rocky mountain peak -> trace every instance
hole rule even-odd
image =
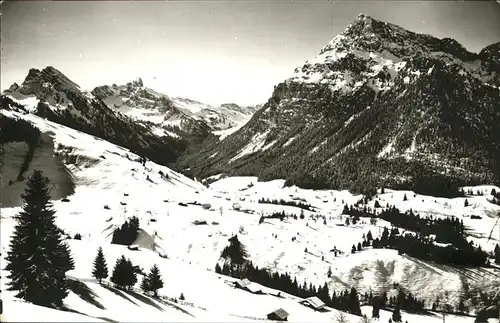
[[[486,61],[489,66],[491,69],[495,69],[499,77],[500,77],[500,42],[498,42],[487,46],[480,51],[479,56],[482,60]]]
[[[139,77],[137,78],[136,79],[132,81],[127,83],[127,85],[129,85],[135,88],[140,88],[144,87],[144,84],[141,78]]]
[[[496,102],[500,99],[498,70],[492,58],[500,52],[500,44],[490,45],[478,54],[469,52],[454,39],[415,33],[391,23],[379,21],[361,13],[348,27],[321,50],[320,54],[297,67],[293,75],[276,86],[272,96],[247,124],[218,143],[206,147],[180,162],[183,168],[189,166],[194,175],[201,177],[228,172],[240,174],[256,174],[263,179],[287,178],[288,183],[307,187],[364,189],[373,183],[412,186],[420,176],[443,176],[452,181],[494,181],[500,177],[497,166],[500,148],[498,126],[500,115]]]
[[[76,91],[80,91],[80,87],[61,72],[52,66],[47,66],[41,71],[34,68],[30,69],[26,77],[21,86],[13,86],[7,91],[18,91],[24,95],[40,95],[44,93],[56,91],[65,91],[69,90]]]
[[[320,55],[324,54],[328,52],[335,53],[342,53],[356,51],[383,53],[383,51],[399,58],[403,58],[415,55],[421,52],[442,52],[450,54],[460,59],[469,61],[477,59],[478,55],[468,51],[459,43],[455,39],[447,38],[440,39],[430,35],[426,34],[415,33],[395,24],[378,20],[364,14],[360,14],[344,31],[335,37],[320,51]]]

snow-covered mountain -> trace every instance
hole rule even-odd
[[[327,283],[331,292],[356,287],[361,295],[367,292],[396,294],[398,288],[425,300],[428,307],[438,297],[443,307],[455,308],[462,299],[473,314],[481,305],[481,295],[494,295],[498,286],[499,268],[459,268],[422,261],[394,250],[366,248],[352,255],[349,250],[369,229],[377,239],[383,228],[392,225],[381,219],[375,223],[363,218],[356,224],[344,225],[346,217],[342,210],[345,204],[352,205],[364,197],[347,191],[304,189],[284,186],[284,180],[259,182],[256,177],[220,178],[207,187],[154,162],[141,163],[139,156],[127,149],[35,115],[4,109],[1,113],[2,129],[9,129],[10,138],[3,138],[1,198],[9,204],[2,204],[1,249],[4,258],[15,224],[15,216],[20,210],[21,200],[13,197],[20,195],[26,183],[25,177],[35,169],[41,169],[54,184],[51,191],[58,224],[70,238],[80,233],[82,240],[68,239],[76,268],[68,273],[72,288],[64,303],[72,313],[41,308],[16,299],[13,292],[6,290],[6,279],[0,280],[6,321],[29,321],[34,319],[30,312],[46,316],[49,321],[84,321],[88,320],[141,321],[147,316],[151,321],[263,321],[271,311],[282,308],[289,313],[288,322],[335,322],[340,312],[334,309],[319,313],[299,303],[303,299],[272,289],[253,282],[255,288],[264,290],[261,295],[233,287],[235,279],[214,273],[214,267],[230,237],[236,234],[247,249],[249,259],[261,268],[274,272],[290,274],[300,282],[304,280],[318,286]],[[488,238],[500,207],[489,202],[491,189],[500,189],[494,186],[465,187],[477,194],[466,198],[437,198],[416,194],[410,191],[379,191],[366,205],[371,208],[377,203],[395,205],[402,210],[409,210],[442,218],[457,216],[470,228],[468,239],[490,253],[499,241],[497,237]],[[166,283],[158,293],[166,298],[156,300],[142,294],[139,289],[124,292],[107,285],[101,286],[91,277],[92,260],[99,246],[103,247],[109,269],[122,254],[146,269],[157,263]],[[112,231],[133,215],[139,218],[141,230],[137,239],[139,250],[130,250],[125,246],[110,244]],[[441,316],[433,311],[425,316],[403,312],[403,319],[410,323],[441,322]],[[261,198],[282,199],[310,204],[312,209],[304,211],[300,207],[258,203]],[[282,211],[304,219],[258,219]],[[472,322],[474,318],[447,314],[447,320],[453,322]],[[26,145],[22,138],[32,138],[33,133],[40,133],[34,146]],[[363,313],[371,316],[371,306],[362,306]],[[381,310],[381,319],[388,320],[390,312]],[[349,321],[356,322],[362,318],[347,314]],[[171,302],[182,293],[186,301]],[[344,252],[338,256],[331,252],[332,248]],[[469,214],[479,215],[482,219],[472,219]],[[123,311],[123,307],[132,305],[132,310]],[[7,274],[1,267],[2,279]],[[331,267],[332,277],[326,276]],[[463,207],[467,198],[469,207]]]
[[[179,166],[188,168],[196,177],[205,177],[220,173],[257,175],[262,179],[286,178],[289,183],[309,187],[340,187],[361,190],[377,186],[389,185],[412,188],[417,181],[440,177],[460,183],[500,182],[500,107],[499,68],[498,59],[500,43],[488,46],[478,54],[469,52],[453,39],[441,39],[408,31],[398,26],[362,14],[345,30],[319,51],[319,55],[296,68],[292,76],[276,86],[271,98],[245,125],[222,141],[208,144],[182,157]]]
[[[187,143],[185,139],[173,134],[159,133],[152,128],[143,123],[139,123],[122,113],[112,110],[101,100],[90,93],[82,89],[58,70],[52,67],[47,67],[42,70],[31,69],[22,85],[14,84],[0,96],[0,108],[4,109],[33,114],[109,141],[121,146],[126,147],[137,153],[163,164],[171,163],[176,160],[180,153],[186,149]]]
[[[243,126],[262,105],[250,106],[240,106],[234,103],[229,103],[223,104],[218,107],[214,107],[210,105],[184,98],[177,97],[172,99],[175,106],[205,121],[215,132],[217,135],[217,131],[226,131],[233,128]]]
[[[481,312],[493,323],[500,307],[500,266],[493,261],[493,249],[500,244],[498,186],[500,122],[499,66],[500,44],[488,46],[478,54],[470,53],[453,40],[417,34],[363,15],[276,88],[271,99],[251,116],[254,109],[228,104],[215,108],[191,100],[169,97],[145,87],[140,79],[121,86],[101,86],[88,93],[53,67],[31,71],[22,85],[15,84],[0,97],[0,202],[0,261],[3,265],[23,201],[21,195],[33,170],[42,170],[51,182],[50,193],[57,220],[75,261],[75,268],[67,273],[70,292],[64,301],[65,311],[37,306],[17,299],[14,291],[7,290],[8,272],[0,266],[0,293],[4,310],[0,321],[94,322],[99,321],[256,322],[271,321],[266,315],[280,308],[286,310],[289,322],[367,322],[360,317],[327,306],[320,312],[302,304],[304,298],[297,296],[298,285],[325,286],[329,297],[354,287],[360,296],[362,313],[371,316],[368,293],[393,297],[409,292],[425,303],[427,313],[402,312],[403,323],[443,322],[441,311],[446,312],[446,322],[472,323]],[[116,260],[123,255],[146,271],[157,264],[165,283],[159,291],[160,298],[153,298],[139,290],[140,281],[130,290],[117,289],[106,278],[101,285],[92,277],[92,264],[98,247],[102,247],[110,273]],[[248,260],[274,277],[274,289],[254,280],[245,288],[236,288],[234,278],[214,272],[223,251],[235,234],[246,249]],[[385,186],[415,179],[420,183],[447,186],[445,179],[456,179],[454,186],[464,182],[463,196],[439,197],[406,189],[390,189]],[[111,243],[114,230],[133,217],[139,218],[139,229],[132,248]],[[456,221],[461,229],[459,243],[438,240],[440,233],[428,234],[426,227],[447,231],[446,221]],[[186,152],[179,164],[191,168],[195,175],[210,175],[203,184],[164,166]],[[392,239],[402,246],[426,251],[418,256],[389,245],[374,246],[390,227]],[[377,187],[366,195],[350,190],[305,188],[301,186]],[[415,214],[423,226],[410,229],[400,217]],[[278,274],[294,279],[297,290],[286,291]],[[456,265],[463,259],[477,256],[485,261],[476,266]],[[393,310],[390,304],[380,312],[379,322],[388,322]],[[186,137],[205,141],[186,150]],[[395,206],[400,211],[390,220],[381,216]],[[360,247],[369,231],[374,241]],[[221,171],[252,176],[225,176]],[[456,314],[462,303],[467,315]],[[428,250],[439,250],[438,254],[426,254]],[[346,213],[360,211],[361,217]]]
[[[224,130],[235,127],[249,120],[252,115],[258,108],[253,106],[249,107],[241,107],[235,104],[224,104],[219,107],[214,107],[210,105],[196,101],[180,97],[172,98],[164,94],[159,93],[145,86],[140,78],[136,80],[120,86],[114,85],[108,86],[108,85],[96,87],[91,93],[103,100],[108,106],[134,118],[135,119],[142,122],[147,122],[160,127],[168,131],[168,129],[176,128],[189,133],[199,133],[201,137],[208,132]]]
[[[121,86],[114,85],[97,87],[91,92],[86,91],[54,67],[49,66],[41,70],[31,69],[21,85],[15,83],[0,96],[1,109],[13,110],[36,114],[50,120],[96,136],[128,148],[143,156],[165,165],[174,162],[178,157],[190,144],[203,141],[213,132],[218,135],[217,131],[233,131],[249,120],[253,113],[258,107],[241,107],[235,104],[225,104],[217,108],[187,99],[176,98],[172,99],[145,86],[140,78]]]
[[[179,109],[168,96],[157,92],[145,86],[139,77],[137,80],[118,86],[114,84],[110,86],[100,86],[92,90],[92,94],[101,99],[111,108],[130,117],[138,122],[147,124],[155,129],[157,133],[166,135],[179,136],[193,135],[202,139],[207,136],[211,129],[203,121],[193,117],[191,113],[183,109]]]

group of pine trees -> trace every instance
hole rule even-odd
[[[373,241],[373,237],[370,229],[367,234],[363,234],[363,240],[360,242],[358,242],[357,246],[353,244],[352,248],[351,249],[351,253],[355,253],[360,251],[364,248],[371,246]]]
[[[123,255],[116,261],[110,280],[117,287],[125,289],[130,289],[138,282],[137,274],[142,272],[138,267],[133,265],[130,259],[126,259]],[[155,297],[158,297],[157,291],[164,286],[164,284],[158,267],[155,264],[151,269],[148,275],[144,275],[143,279],[141,283],[141,288],[144,292],[148,293],[152,292]],[[109,274],[107,264],[101,247],[100,247],[95,258],[93,265],[92,276],[102,283],[102,280],[107,278]]]
[[[273,204],[278,205],[291,206],[300,208],[306,210],[312,211],[315,209],[309,204],[308,204],[300,202],[290,201],[286,201],[282,199],[279,200],[273,199],[274,200],[262,198],[258,200],[258,203]]]
[[[343,213],[354,217],[362,217],[379,218],[389,222],[393,225],[410,231],[419,232],[423,235],[435,234],[437,242],[448,242],[452,243],[462,241],[466,230],[463,221],[459,221],[457,217],[447,218],[435,218],[431,216],[422,217],[411,210],[403,213],[394,206],[389,206],[378,214],[375,214],[367,210],[366,206],[363,208],[355,208],[352,206],[348,207],[346,204],[344,207]]]
[[[111,244],[129,245],[133,244],[136,239],[138,235],[139,225],[139,219],[134,216],[126,221],[121,227],[114,230]]]
[[[425,236],[408,234],[404,236],[400,235],[398,228],[393,228],[390,230],[385,227],[381,239],[378,238],[373,241],[373,248],[390,248],[398,250],[399,253],[404,253],[421,260],[431,261],[442,264],[453,264],[461,266],[471,266],[478,267],[487,265],[488,254],[479,247],[475,247],[472,241],[463,243],[458,246],[456,245],[441,246],[436,244],[432,238]]]
[[[17,221],[7,254],[5,270],[9,272],[7,285],[9,290],[18,292],[15,296],[37,305],[58,308],[62,308],[64,300],[68,294],[69,287],[66,276],[67,271],[74,269],[74,262],[68,246],[64,241],[63,232],[55,223],[55,212],[52,205],[49,187],[49,179],[39,170],[35,170],[27,182],[27,186],[21,196],[24,202],[21,212],[14,217]],[[122,256],[117,262],[112,274],[111,281],[121,287],[132,287],[137,281],[137,268],[132,265],[130,261]],[[145,292],[153,292],[155,296],[163,284],[158,268],[154,266],[149,274],[144,277],[142,287]],[[108,269],[102,249],[100,247],[93,264],[92,276],[100,282],[108,277]]]
[[[466,229],[462,221],[459,221],[457,217],[443,219],[430,216],[426,217],[421,217],[410,210],[404,213],[400,212],[395,206],[389,207],[378,214],[371,213],[365,208],[359,208],[349,207],[346,205],[343,212],[348,215],[362,217],[379,218],[390,222],[395,226],[390,230],[385,228],[381,237],[374,240],[372,244],[374,248],[393,248],[399,251],[422,260],[431,260],[439,263],[450,264],[476,266],[476,267],[483,266],[487,263],[488,254],[482,250],[480,246],[476,248],[466,238]],[[398,227],[418,233],[415,235],[400,235]],[[439,246],[434,242],[449,244],[448,247]],[[431,234],[436,237],[431,239]]]
[[[401,310],[405,310],[408,312],[418,313],[423,311],[425,306],[425,302],[416,298],[410,293],[407,294],[403,291],[399,289],[397,297],[392,297],[388,298],[386,292],[378,296],[374,297],[370,294],[370,297],[365,297],[368,302],[372,307],[372,318],[379,318],[379,313],[381,309],[386,308],[393,308],[392,321],[397,322],[401,322]]]
[[[217,263],[215,269],[216,273],[225,275],[241,279],[246,278],[252,281],[273,289],[280,290],[289,294],[304,298],[316,296],[322,300],[328,306],[357,315],[361,315],[359,297],[355,288],[337,293],[335,291],[330,295],[329,289],[327,285],[317,287],[305,281],[300,285],[296,278],[292,278],[289,273],[282,274],[275,272],[271,273],[265,269],[255,266],[252,262],[248,261],[243,265],[233,266],[225,262],[222,267]]]
[[[293,217],[294,215],[288,214],[287,214],[283,211],[279,212],[273,212],[272,214],[268,215],[261,215],[260,219],[259,220],[259,224],[263,223],[265,219],[280,219],[280,221],[282,221],[287,218]],[[297,217],[295,214],[295,219]]]
[[[216,273],[225,275],[241,279],[246,278],[267,287],[282,291],[303,298],[316,296],[325,302],[329,306],[361,316],[359,297],[355,288],[338,293],[334,292],[331,296],[327,285],[317,287],[305,281],[303,284],[299,284],[296,278],[292,278],[289,273],[282,274],[275,272],[272,273],[255,265],[250,261],[246,260],[247,254],[244,246],[238,239],[237,234],[229,239],[230,244],[222,250],[221,256],[225,261],[222,267],[217,263],[215,269]]]

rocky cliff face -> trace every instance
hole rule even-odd
[[[498,44],[488,46],[478,54],[469,52],[453,39],[441,39],[408,31],[398,26],[361,15],[344,32],[338,35],[320,51],[319,55],[297,68],[291,77],[276,86],[273,95],[245,126],[219,143],[213,142],[196,151],[190,151],[181,158],[178,165],[201,177],[222,173],[246,175],[253,174],[265,179],[286,178],[288,183],[309,187],[338,187],[362,190],[382,185],[412,187],[434,180],[444,183],[498,182],[500,169],[500,92],[498,81]]]

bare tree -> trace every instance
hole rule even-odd
[[[349,323],[347,316],[344,312],[340,311],[338,311],[338,312],[335,316],[336,322],[339,323]]]
[[[370,319],[367,315],[363,315],[360,321],[360,323],[370,323],[372,322],[371,317]]]

